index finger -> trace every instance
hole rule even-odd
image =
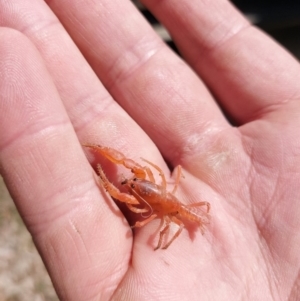
[[[92,170],[86,159],[68,116],[44,64],[36,49],[23,35],[11,29],[0,28],[0,72],[1,76],[0,87],[0,164],[1,172],[12,196],[44,260],[59,295],[63,300],[86,300],[102,294],[103,299],[109,299],[125,273],[129,263],[132,241],[128,235],[129,227],[122,221],[120,212],[111,204],[104,199],[95,183]]]
[[[143,129],[152,139],[169,162],[177,165],[180,160],[183,152],[193,152],[199,145],[199,140],[209,135],[203,135],[209,130],[211,137],[228,127],[228,123],[206,87],[186,63],[168,48],[158,37],[130,1],[120,0],[116,1],[104,0],[88,3],[77,0],[65,0],[61,1],[51,0],[49,5],[64,25],[110,93]],[[116,7],[123,10],[120,15]]]

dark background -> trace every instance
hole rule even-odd
[[[232,0],[231,2],[242,12],[243,12],[250,21],[255,25],[259,27],[273,37],[291,52],[300,60],[300,0],[280,0],[276,1],[268,0]],[[158,22],[152,14],[140,4],[138,0],[133,0],[133,1],[141,11],[147,20],[154,26],[156,30],[169,45],[174,49],[177,49],[170,37],[167,37]]]

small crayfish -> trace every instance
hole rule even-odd
[[[166,188],[167,185],[165,176],[162,170],[156,165],[145,159],[141,159],[158,171],[162,181],[160,185],[156,183],[150,167],[141,165],[130,159],[125,157],[121,152],[111,148],[93,144],[84,144],[83,146],[87,147],[99,153],[110,161],[116,164],[120,164],[129,169],[134,174],[131,178],[123,180],[121,184],[127,187],[128,193],[123,193],[108,180],[100,164],[96,165],[99,176],[99,181],[111,197],[125,203],[132,212],[139,213],[144,213],[150,211],[150,215],[142,221],[137,221],[133,227],[142,227],[157,217],[161,217],[164,222],[161,227],[160,236],[156,250],[160,248],[167,249],[171,244],[180,234],[184,228],[184,224],[181,219],[185,219],[198,224],[203,234],[204,232],[204,226],[209,222],[209,216],[210,204],[204,201],[188,205],[182,204],[174,195],[178,187],[181,176],[181,166],[177,166],[177,174],[175,184],[172,192],[168,192]],[[178,229],[170,240],[162,246],[165,235],[169,232],[171,222],[178,224]],[[192,207],[206,206],[206,212],[203,212],[201,216],[193,212]],[[143,204],[148,205],[144,208],[136,207]]]

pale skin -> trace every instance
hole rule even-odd
[[[60,300],[281,300],[299,300],[300,232],[300,142],[299,138],[300,114],[300,69],[298,61],[268,37],[253,27],[227,1],[149,0],[143,1],[169,30],[183,55],[183,61],[164,45],[129,1],[110,1],[49,0],[47,5],[43,0],[0,1],[0,171],[46,265]],[[143,227],[132,231],[122,212],[96,183],[93,171],[80,144],[88,142],[114,147],[140,163],[140,156],[162,168],[169,182],[174,181],[168,168],[182,165],[184,177],[175,195],[186,205],[208,200],[211,205],[211,222],[203,236],[198,229],[186,228],[167,250],[152,251],[157,242],[159,220],[155,219]],[[237,126],[232,126],[220,111],[220,106]]]

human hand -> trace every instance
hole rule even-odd
[[[248,23],[229,3],[222,1],[143,1],[168,28],[185,59],[194,71],[163,44],[129,1],[81,1],[77,0],[47,1],[52,11],[41,0],[9,0],[0,3],[0,119],[0,160],[1,172],[20,212],[43,258],[61,300],[296,300],[299,288],[299,171],[299,80],[300,70],[298,62],[271,40]],[[177,196],[185,204],[203,200],[210,201],[212,218],[205,235],[185,229],[168,249],[153,251],[157,241],[158,219],[132,233],[122,214],[97,186],[80,144],[86,141],[114,147],[135,160],[141,156],[159,165],[168,174],[168,166],[183,165],[184,174]],[[218,105],[235,121],[236,127],[228,123]]]

